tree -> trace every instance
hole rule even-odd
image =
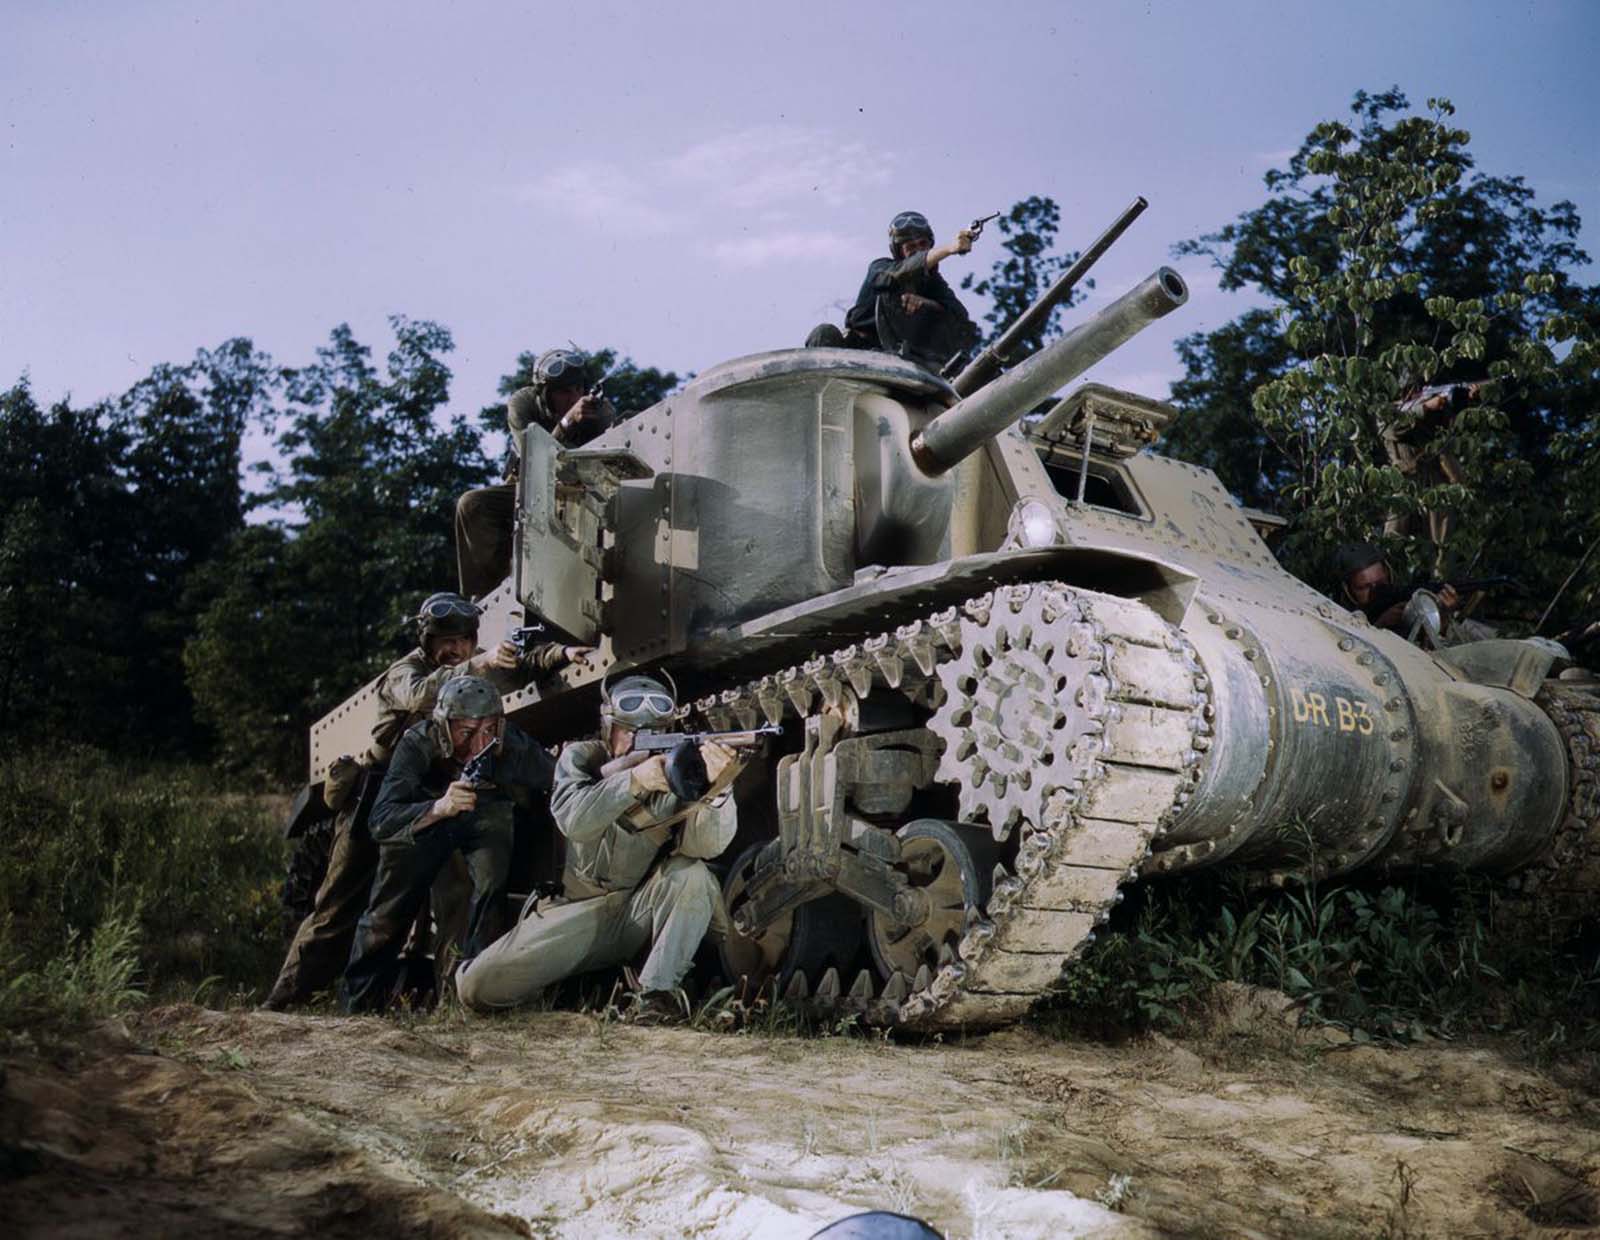
[[[389,320],[396,339],[381,374],[346,325],[336,328],[314,364],[282,374],[288,408],[279,418],[277,446],[284,463],[264,470],[268,486],[252,503],[274,515],[265,525],[244,530],[206,580],[211,599],[184,656],[198,707],[235,765],[282,771],[304,757],[305,728],[403,649],[410,636],[405,621],[425,595],[454,585],[453,514],[456,498],[490,473],[476,432],[462,415],[444,415],[451,374],[441,357],[454,347],[450,333],[438,324],[396,316]]]
[[[1059,229],[1060,211],[1053,198],[1035,195],[1018,201],[993,224],[1003,237],[1005,256],[994,261],[989,275],[980,279],[973,272],[964,276],[959,287],[990,299],[990,307],[982,319],[990,326],[981,344],[992,345],[1050,286],[1079,256],[1077,252],[1051,254]],[[1047,314],[1038,331],[1011,353],[1012,364],[1038,350],[1043,344],[1060,333],[1059,316],[1064,309],[1083,299],[1084,289],[1094,287],[1093,280],[1087,280]]]
[[[1522,179],[1474,173],[1467,132],[1451,127],[1448,101],[1430,101],[1428,116],[1410,115],[1405,95],[1393,90],[1354,96],[1355,127],[1332,121],[1315,127],[1285,169],[1267,174],[1268,201],[1217,232],[1178,246],[1179,255],[1206,254],[1217,263],[1225,290],[1251,289],[1277,303],[1272,311],[1252,310],[1214,333],[1187,337],[1178,348],[1187,372],[1172,393],[1185,414],[1168,438],[1173,452],[1216,468],[1230,488],[1255,503],[1274,498],[1293,518],[1284,554],[1301,573],[1314,570],[1333,543],[1371,535],[1389,514],[1448,508],[1461,516],[1446,552],[1455,565],[1512,568],[1542,586],[1570,566],[1584,540],[1599,535],[1597,482],[1576,477],[1600,393],[1593,339],[1600,316],[1600,289],[1577,285],[1571,272],[1589,261],[1575,243],[1580,221],[1571,202],[1542,209]],[[1396,403],[1421,385],[1491,379],[1478,399],[1448,424],[1423,428]],[[1472,485],[1441,484],[1400,472],[1384,449],[1384,432],[1409,436],[1425,454],[1451,448],[1461,457]],[[1391,552],[1415,569],[1431,562],[1438,550],[1413,537],[1391,542]]]

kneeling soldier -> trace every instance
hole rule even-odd
[[[732,797],[722,795],[742,767],[733,751],[714,742],[641,760],[631,753],[635,731],[668,723],[677,709],[673,693],[651,676],[627,676],[604,692],[601,739],[570,744],[561,753],[551,805],[556,824],[570,842],[564,888],[568,903],[524,913],[517,926],[457,973],[457,989],[465,1004],[479,1010],[514,1006],[532,1000],[542,989],[576,973],[627,963],[648,944],[651,950],[638,974],[640,1011],[671,1012],[677,990],[707,932],[726,933],[720,885],[705,863],[727,849],[738,827]],[[704,771],[679,777],[679,765],[694,766],[703,761]]]
[[[431,718],[411,728],[398,743],[371,815],[371,833],[379,848],[379,861],[368,907],[360,919],[340,992],[346,1012],[380,1009],[387,1003],[400,974],[400,954],[424,896],[442,868],[457,850],[464,855],[473,884],[464,952],[470,958],[483,948],[497,931],[495,911],[505,892],[513,841],[512,802],[529,803],[537,790],[549,788],[554,763],[543,747],[505,721],[500,693],[486,679],[465,675],[444,684]]]

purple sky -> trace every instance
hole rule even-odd
[[[0,384],[30,371],[37,396],[90,401],[123,390],[151,367],[243,333],[284,364],[302,363],[340,320],[383,356],[389,312],[442,321],[455,333],[453,407],[476,410],[523,348],[614,345],[644,364],[696,371],[738,354],[797,344],[817,320],[839,318],[894,211],[921,208],[942,232],[1036,192],[1062,204],[1064,243],[1081,248],[1137,193],[1152,206],[1097,269],[1101,296],[1119,292],[1166,260],[1173,242],[1216,227],[1262,199],[1261,173],[1288,155],[1316,120],[1345,113],[1352,91],[1401,85],[1418,105],[1433,93],[1452,98],[1483,170],[1524,174],[1546,202],[1568,196],[1587,218],[1586,245],[1600,254],[1600,3],[1381,3],[911,4],[703,4],[276,3],[269,5],[8,0],[0,14],[5,143],[0,162]],[[1193,301],[1097,369],[1093,377],[1162,395],[1177,372],[1171,340],[1229,319],[1243,303],[1216,292],[1205,263],[1186,261]],[[1000,251],[991,233],[952,275],[985,270]]]

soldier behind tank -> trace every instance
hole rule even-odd
[[[854,304],[847,314],[845,332],[828,323],[815,328],[806,341],[808,347],[856,347],[894,352],[935,370],[974,344],[979,333],[959,299],[938,270],[944,259],[971,251],[973,235],[967,228],[958,232],[956,241],[936,246],[934,234],[924,214],[910,210],[894,216],[889,229],[890,257],[873,259]]]
[[[535,675],[547,674],[587,654],[587,648],[542,644],[521,655],[510,642],[502,642],[493,653],[477,648],[480,609],[462,596],[447,592],[430,595],[415,618],[420,644],[386,670],[378,685],[378,710],[370,746],[360,761],[346,755],[334,762],[325,785],[324,801],[338,814],[330,859],[311,912],[300,925],[264,1006],[275,1011],[303,1002],[336,982],[348,958],[357,920],[365,908],[379,858],[367,823],[393,749],[407,729],[433,710],[442,686],[464,675],[484,676],[507,690],[519,688]]]
[[[554,764],[547,750],[505,720],[500,692],[485,679],[471,675],[455,678],[442,687],[430,718],[411,727],[399,740],[372,812],[370,829],[380,855],[369,904],[359,921],[341,987],[341,1002],[348,1013],[385,1008],[401,975],[401,950],[431,884],[457,851],[465,857],[472,886],[463,957],[470,959],[498,932],[497,911],[505,892],[513,847],[513,805],[531,806],[534,795],[550,786]],[[474,780],[469,768],[481,755],[488,765],[486,776]]]
[[[1463,601],[1450,583],[1407,587],[1395,585],[1383,551],[1372,543],[1342,544],[1335,552],[1334,564],[1344,602],[1364,614],[1371,624],[1409,637],[1410,626],[1405,617],[1406,608],[1416,588],[1427,588],[1436,595],[1443,623],[1441,637],[1443,646],[1495,637],[1495,632],[1489,625],[1454,615]]]
[[[569,744],[562,751],[555,778],[551,811],[569,843],[564,889],[568,904],[524,911],[516,927],[457,973],[457,989],[464,1003],[477,1010],[512,1007],[532,1000],[545,988],[577,973],[625,964],[649,946],[635,994],[638,1012],[655,1015],[679,1010],[673,997],[708,931],[726,933],[726,917],[719,884],[705,863],[727,849],[738,827],[732,797],[722,795],[742,767],[734,752],[711,741],[698,747],[707,784],[690,790],[663,754],[626,766],[637,729],[667,724],[676,712],[675,696],[665,685],[648,676],[629,676],[604,689],[600,739]]]
[[[533,383],[515,392],[507,401],[507,423],[513,458],[506,482],[466,492],[458,501],[456,513],[456,540],[461,593],[469,597],[482,598],[510,574],[517,470],[523,432],[531,424],[539,425],[566,448],[582,447],[616,423],[616,410],[604,397],[586,390],[586,357],[571,349],[554,349],[541,354],[534,364]]]

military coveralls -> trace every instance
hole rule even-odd
[[[864,340],[869,348],[887,348],[886,342],[880,341],[877,323],[878,298],[910,293],[935,301],[941,309],[937,311],[926,310],[896,318],[907,330],[907,353],[915,360],[941,364],[960,349],[970,346],[978,333],[966,310],[946,280],[937,270],[930,272],[926,266],[927,250],[896,260],[885,256],[872,261],[853,307],[847,312],[845,324],[852,336]]]
[[[554,762],[544,748],[512,724],[506,723],[488,782],[478,788],[476,809],[415,829],[415,825],[461,774],[463,764],[441,754],[434,723],[425,720],[408,730],[396,748],[372,813],[371,832],[380,853],[370,901],[358,924],[340,993],[346,1011],[382,1009],[399,977],[399,958],[411,925],[431,884],[457,852],[465,856],[472,887],[464,953],[469,958],[479,952],[498,930],[495,912],[505,892],[513,843],[513,806],[529,806],[536,791],[550,789]]]
[[[514,462],[506,482],[465,492],[458,500],[456,511],[456,539],[460,592],[468,598],[480,598],[496,588],[511,572],[512,540],[517,495],[517,467]],[[555,436],[565,449],[583,446],[609,429],[617,420],[616,409],[605,401],[599,418],[583,420]],[[515,394],[507,406],[508,437],[514,454],[520,458],[522,437],[527,425],[526,409],[535,402],[516,399],[533,389],[524,389]]]
[[[273,1008],[298,1003],[335,984],[348,961],[357,920],[366,908],[378,862],[378,851],[369,834],[368,821],[392,751],[406,729],[430,712],[445,681],[468,673],[465,665],[438,667],[420,646],[387,669],[378,685],[378,716],[354,786],[340,805],[328,864],[310,914],[300,924],[266,1003]],[[557,669],[566,661],[563,647],[555,642],[532,647],[518,672],[493,668],[486,677],[503,691],[518,688],[532,676]]]
[[[720,855],[733,840],[738,824],[731,796],[718,805],[685,804],[669,793],[633,794],[629,770],[603,777],[598,773],[610,756],[602,741],[568,744],[557,765],[552,805],[555,821],[570,843],[564,886],[568,903],[525,912],[516,927],[457,972],[457,989],[464,1004],[479,1010],[509,1007],[530,1001],[544,988],[576,973],[626,963],[648,944],[652,946],[638,977],[644,991],[671,991],[680,984],[708,930],[719,935],[727,930],[719,883],[704,861]]]

